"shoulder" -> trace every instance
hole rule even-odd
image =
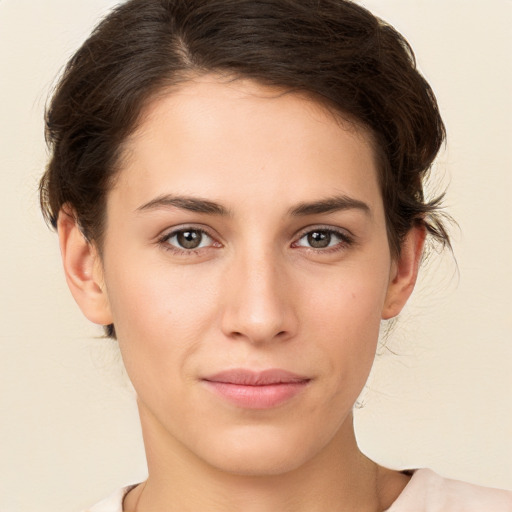
[[[489,511],[498,512],[512,512],[512,491],[508,491],[483,487],[455,480],[444,478],[429,469],[420,469],[415,471],[410,481],[393,505],[386,512],[485,512]]]
[[[137,485],[130,485],[117,490],[108,497],[98,503],[92,507],[82,512],[123,512],[123,502],[124,498],[128,492]]]

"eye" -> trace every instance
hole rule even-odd
[[[325,249],[345,246],[351,243],[350,237],[346,234],[333,229],[314,229],[302,235],[293,245],[296,247],[303,247],[315,249]]]
[[[215,244],[213,239],[203,230],[196,228],[183,228],[165,235],[161,240],[161,242],[169,245],[174,249],[185,251],[190,251],[212,246]]]

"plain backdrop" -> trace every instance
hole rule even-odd
[[[362,3],[402,31],[415,50],[420,68],[435,89],[448,130],[448,144],[435,165],[432,191],[448,187],[446,205],[461,227],[452,231],[458,270],[451,255],[432,255],[412,300],[379,355],[356,414],[357,432],[362,449],[378,462],[396,468],[430,467],[445,476],[512,489],[512,272],[512,220],[510,198],[512,189],[511,126],[512,75],[510,70],[512,10],[511,0],[366,0]],[[46,229],[38,209],[37,185],[46,160],[43,132],[43,107],[56,75],[99,18],[115,3],[108,0],[0,0],[0,414],[0,512],[75,512],[105,496],[119,486],[144,479],[145,464],[133,394],[126,382],[115,344],[100,338],[101,330],[84,320],[65,286],[55,234]]]

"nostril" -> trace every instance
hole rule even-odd
[[[233,331],[230,333],[230,337],[235,340],[244,339],[246,338],[252,341],[259,341],[268,340],[275,339],[273,340],[286,338],[288,335],[288,331],[283,330],[278,332],[273,335],[266,336],[264,335],[260,340],[257,335],[252,337],[251,334],[245,334],[241,331]]]

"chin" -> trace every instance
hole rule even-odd
[[[255,429],[244,428],[230,433],[226,436],[218,436],[206,449],[202,454],[197,453],[209,465],[227,473],[242,476],[275,476],[284,474],[295,470],[320,453],[325,446],[318,434],[309,436],[303,433],[299,436],[287,431],[280,431],[276,428],[267,427]]]
[[[208,462],[214,467],[226,473],[240,476],[261,477],[282,475],[294,471],[304,463],[307,458],[301,453],[283,453],[283,450],[268,451],[258,450],[241,450],[225,452],[217,457],[213,455]]]

